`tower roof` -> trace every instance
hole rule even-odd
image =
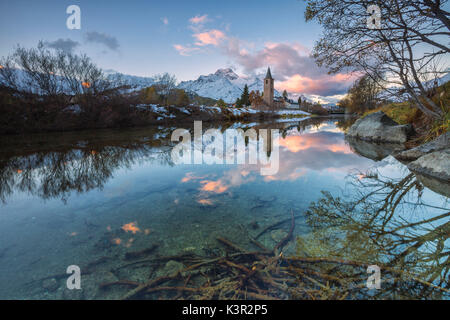
[[[270,66],[267,71],[267,73],[265,79],[272,79],[273,80],[271,73]]]

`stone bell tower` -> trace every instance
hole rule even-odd
[[[273,106],[274,96],[274,80],[272,77],[270,68],[269,66],[266,76],[264,80],[264,94],[263,98],[265,103],[269,106]]]

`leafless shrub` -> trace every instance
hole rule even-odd
[[[169,99],[173,94],[175,90],[176,86],[176,77],[173,75],[168,74],[170,73],[166,73],[158,75],[155,78],[155,86],[156,90],[159,94],[163,96],[164,101],[167,106]]]

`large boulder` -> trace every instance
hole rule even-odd
[[[408,164],[408,168],[412,171],[438,179],[445,181],[450,181],[450,148],[447,149],[430,153],[425,155],[421,157],[417,160]]]
[[[405,161],[412,161],[417,159],[429,153],[437,151],[443,150],[450,147],[450,132],[446,132],[437,138],[432,141],[414,148],[402,152],[395,155],[395,158]]]
[[[347,134],[348,136],[367,141],[390,143],[405,143],[413,132],[412,125],[400,125],[390,118],[383,111],[370,114],[363,118],[357,120],[350,128]]]

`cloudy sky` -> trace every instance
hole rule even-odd
[[[35,46],[42,39],[49,47],[86,53],[102,68],[115,70],[123,73],[142,76],[151,76],[158,73],[167,72],[174,73],[179,81],[195,79],[200,75],[212,73],[220,68],[231,67],[239,74],[249,74],[261,71],[271,65],[277,89],[313,97],[338,97],[345,92],[353,81],[348,75],[340,74],[331,76],[323,69],[318,68],[309,56],[311,49],[322,31],[318,25],[304,22],[305,3],[301,0],[270,1],[266,0],[168,0],[164,1],[148,0],[113,1],[95,0],[43,0],[35,1],[18,0],[12,1],[0,0],[0,11],[2,15],[0,22],[0,57],[9,54],[17,44],[27,47]],[[78,5],[81,10],[81,30],[69,30],[65,24],[69,15],[65,10],[71,5]]]

